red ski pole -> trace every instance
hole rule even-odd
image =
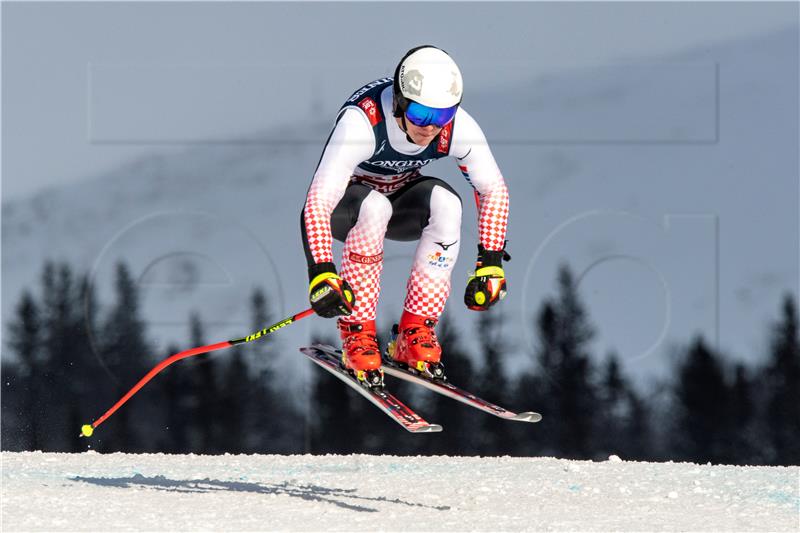
[[[177,353],[163,360],[154,367],[121,398],[99,418],[90,424],[82,425],[80,437],[90,437],[95,429],[113,414],[155,376],[165,368],[175,362],[192,356],[210,352],[257,340],[273,332],[314,313],[314,309],[310,308],[245,337],[209,345],[194,348]]]

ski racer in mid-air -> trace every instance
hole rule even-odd
[[[430,377],[442,377],[441,350],[434,330],[451,290],[451,274],[459,251],[462,208],[460,196],[443,180],[421,174],[422,167],[439,158],[453,157],[479,199],[479,243],[475,272],[468,278],[464,299],[469,309],[484,311],[505,296],[506,286],[503,266],[509,199],[506,185],[479,125],[462,107],[463,76],[453,59],[440,48],[426,45],[409,50],[397,66],[393,78],[380,78],[359,88],[341,107],[308,191],[301,218],[301,230],[308,266],[310,303],[316,313],[328,318],[337,316],[342,343],[342,363],[365,385],[382,383],[380,350],[376,335],[375,317],[380,288],[384,239],[418,242],[409,278],[402,316],[387,351],[393,361]],[[332,238],[344,243],[339,276],[332,257]]]

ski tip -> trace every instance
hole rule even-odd
[[[524,412],[518,414],[511,418],[511,420],[527,422],[535,423],[541,421],[542,415],[538,413],[534,412]]]
[[[439,432],[443,431],[443,426],[436,424],[429,424],[409,431],[413,433],[426,433]]]

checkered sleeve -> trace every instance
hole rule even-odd
[[[331,214],[343,195],[356,166],[371,157],[375,146],[374,134],[366,116],[359,109],[347,109],[341,115],[328,140],[308,191],[303,212],[304,239],[314,263],[333,262],[332,248]]]
[[[478,227],[480,242],[486,250],[503,250],[505,242],[509,210],[509,193],[505,182],[483,133],[476,121],[460,107],[455,124],[451,153],[457,160],[461,173],[478,193],[480,202]]]

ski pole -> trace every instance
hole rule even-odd
[[[314,313],[314,309],[310,308],[251,334],[245,337],[190,349],[175,354],[163,360],[153,368],[107,411],[99,418],[90,424],[82,425],[80,437],[91,437],[94,430],[113,414],[146,384],[165,368],[177,361],[193,356],[206,353],[257,340],[267,335]]]

